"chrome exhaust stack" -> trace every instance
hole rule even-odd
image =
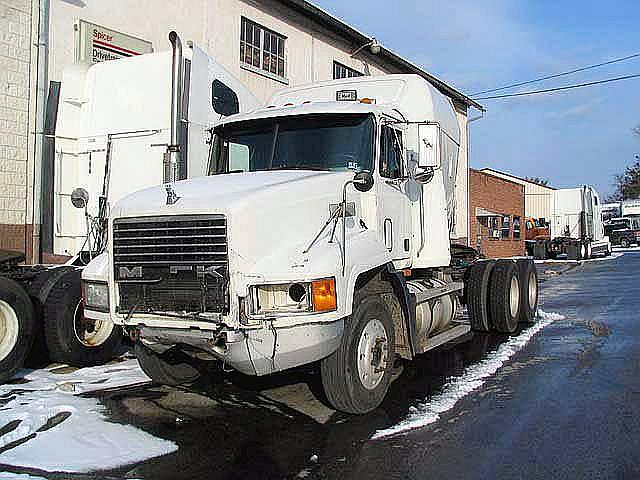
[[[172,75],[171,98],[171,110],[170,141],[165,154],[164,161],[164,168],[163,183],[168,184],[175,182],[178,178],[178,167],[181,155],[179,135],[180,123],[182,120],[182,93],[183,61],[182,44],[178,34],[174,31],[169,32],[169,38],[172,48]]]

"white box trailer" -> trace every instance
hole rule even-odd
[[[555,190],[553,194],[553,211],[550,224],[550,240],[546,246],[547,255],[553,258],[564,253],[571,259],[587,259],[596,254],[603,254],[608,255],[611,251],[611,246],[608,238],[604,234],[601,206],[599,195],[593,187],[586,185],[582,187]]]

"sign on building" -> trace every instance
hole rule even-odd
[[[92,64],[104,61],[118,59],[153,52],[152,43],[114,30],[82,20],[79,20],[77,27],[76,44],[76,61],[82,63],[88,63]]]

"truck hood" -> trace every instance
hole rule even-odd
[[[330,215],[330,205],[340,203],[344,183],[354,177],[352,172],[287,171],[286,170],[227,174],[182,181],[173,184],[173,189],[180,199],[173,205],[166,205],[167,193],[163,185],[137,192],[124,198],[113,207],[111,218],[145,216],[165,216],[209,214],[225,214],[227,218],[230,262],[244,273],[260,275],[267,271],[272,275],[279,271],[283,276],[290,273],[293,265],[309,265],[309,256],[301,257],[302,252],[320,230]],[[330,247],[331,267],[322,268],[328,274],[333,273],[339,259],[339,247],[334,243]],[[361,196],[366,195],[349,188],[348,200],[355,203],[357,216],[361,216]],[[352,218],[347,222],[348,234],[363,229]],[[313,248],[310,255],[327,256],[327,248],[322,249],[319,245]]]

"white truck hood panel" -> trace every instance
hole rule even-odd
[[[218,175],[173,183],[173,189],[180,198],[174,205],[166,205],[166,191],[162,185],[141,191],[128,196],[116,204],[112,211],[111,218],[125,217],[206,214],[225,214],[227,218],[230,267],[232,272],[255,276],[261,278],[268,273],[271,280],[291,278],[292,271],[296,272],[295,278],[304,276],[309,264],[314,262],[313,274],[335,274],[340,265],[340,249],[334,242],[327,250],[327,239],[321,240],[308,255],[302,255],[302,251],[307,247],[329,217],[330,205],[341,202],[343,182],[353,178],[352,172],[270,171]],[[360,193],[349,187],[349,201],[356,200],[357,216],[361,216]],[[362,227],[350,218],[346,225],[348,234],[359,233]],[[329,236],[329,228],[323,237]],[[321,242],[326,247],[318,247]]]

